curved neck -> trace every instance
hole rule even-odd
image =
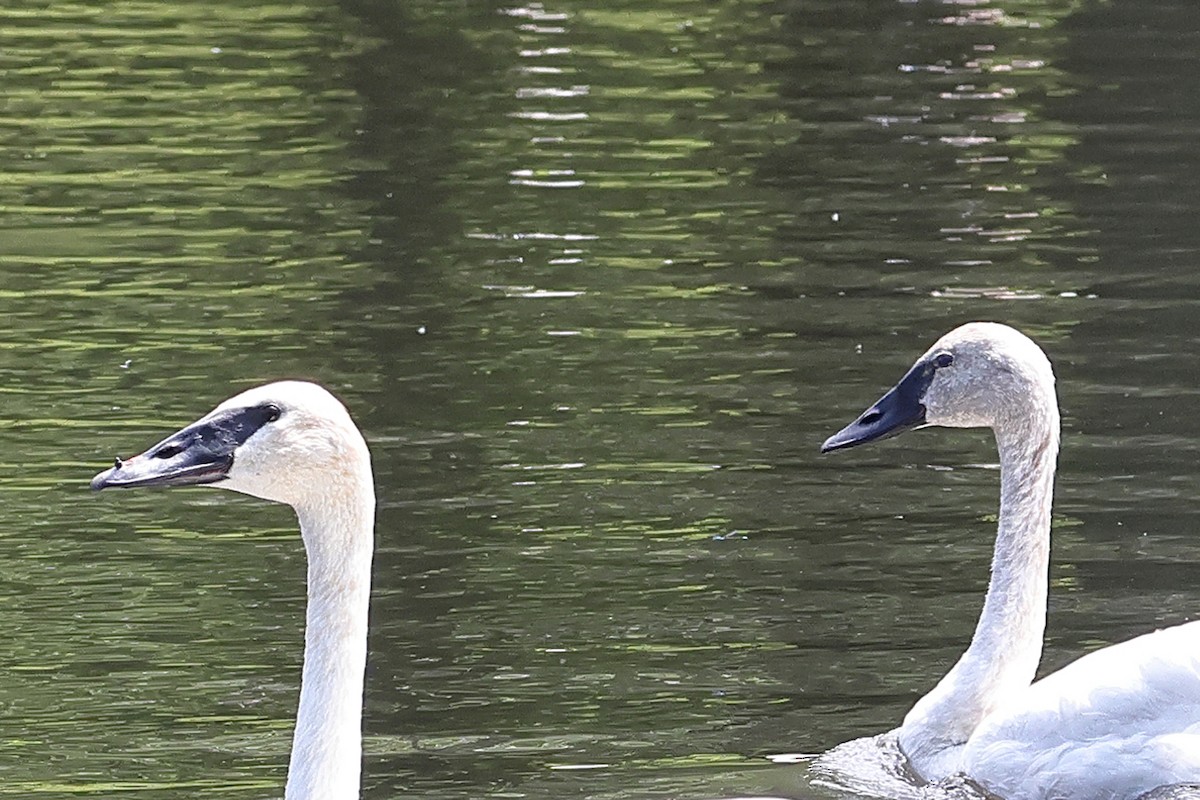
[[[374,525],[374,497],[369,480],[363,485],[345,492],[333,491],[329,501],[297,510],[308,559],[308,596],[302,681],[285,800],[348,800],[358,797],[361,763],[361,724]]]
[[[970,646],[946,676],[908,714],[899,732],[901,746],[912,764],[925,780],[937,780],[957,770],[956,753],[983,719],[1016,692],[1026,689],[1033,681],[1041,653],[1046,614],[1052,493],[1059,438],[1058,406],[1051,390],[1049,400],[1017,424],[997,425],[995,431],[1000,456],[1001,490],[999,521],[987,596]]]

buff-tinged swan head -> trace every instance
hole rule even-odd
[[[115,466],[93,478],[92,489],[162,486],[211,485],[298,507],[303,506],[329,487],[341,485],[370,468],[368,451],[362,436],[342,403],[320,385],[299,381],[283,381],[252,388],[221,403],[212,412],[129,460],[117,459]]]
[[[928,426],[1000,428],[1021,423],[1032,414],[1057,413],[1054,398],[1054,377],[1049,360],[1035,342],[1016,330],[1000,323],[972,322],[948,332],[923,354],[898,384],[850,424],[824,442],[822,453],[894,436],[906,430]]]

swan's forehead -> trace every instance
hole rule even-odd
[[[956,358],[964,358],[974,370],[989,364],[1015,364],[1035,368],[1043,364],[1048,365],[1048,361],[1040,347],[1025,335],[1013,328],[999,323],[975,322],[958,327],[941,337],[928,351],[927,356],[943,352],[953,353]]]
[[[943,349],[966,353],[971,352],[989,351],[1017,346],[1023,341],[1029,341],[1022,333],[1008,326],[996,323],[975,322],[966,324],[952,330],[944,335],[933,345],[932,350]]]
[[[315,416],[338,417],[347,413],[344,406],[327,390],[316,384],[303,381],[280,381],[251,388],[221,403],[215,411],[258,406],[268,404],[275,404],[283,410],[303,410]]]

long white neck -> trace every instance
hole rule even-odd
[[[999,523],[987,596],[970,646],[941,682],[912,708],[899,731],[899,742],[914,769],[926,780],[938,780],[957,771],[960,750],[980,722],[1015,692],[1023,691],[1032,683],[1041,654],[1046,614],[1052,493],[1059,438],[1059,418],[1052,387],[1045,402],[1036,404],[1029,415],[1014,423],[995,426],[1001,469],[1001,494]]]
[[[358,798],[361,763],[361,723],[366,656],[375,502],[368,468],[365,485],[350,485],[345,492],[331,492],[332,500],[297,510],[308,559],[308,592],[302,684],[285,796],[285,800],[351,800]]]

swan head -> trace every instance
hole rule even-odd
[[[959,427],[989,427],[998,431],[1025,424],[1035,414],[1057,414],[1052,367],[1044,353],[1033,341],[1015,329],[999,323],[970,322],[944,335],[918,359],[898,384],[849,425],[823,442],[822,453],[846,448],[894,436],[906,430],[930,426]]]
[[[93,489],[165,486],[211,485],[299,507],[326,488],[339,485],[370,469],[367,445],[343,404],[324,388],[310,382],[284,381],[252,388],[223,402],[210,413],[129,460],[117,459],[115,466],[95,476],[91,484]]]

